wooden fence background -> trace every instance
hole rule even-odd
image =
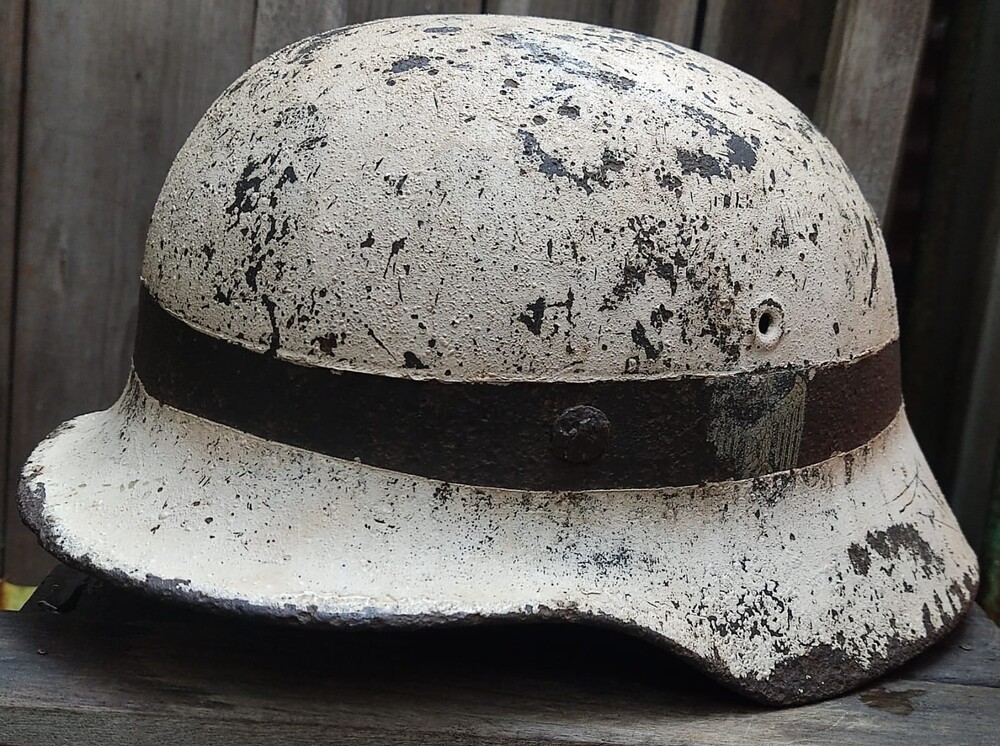
[[[293,40],[333,27],[385,16],[435,12],[489,12],[557,16],[631,29],[699,49],[761,77],[802,108],[839,147],[887,230],[900,302],[906,397],[916,431],[971,540],[986,551],[991,494],[997,495],[997,446],[1000,423],[1000,174],[996,136],[1000,127],[1000,4],[982,0],[665,0],[484,0],[0,0],[0,445],[2,572],[14,583],[35,584],[52,563],[18,520],[13,492],[19,467],[34,443],[67,417],[108,406],[120,392],[130,357],[141,254],[151,209],[175,152],[211,101],[253,62]]]

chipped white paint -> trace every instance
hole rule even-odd
[[[344,370],[456,380],[583,380],[757,368],[761,365],[843,360],[880,348],[898,335],[888,258],[873,214],[834,148],[796,108],[759,81],[710,58],[658,40],[563,21],[486,16],[393,19],[345,29],[291,46],[254,66],[213,105],[182,149],[166,181],[150,227],[143,277],[162,305],[202,331],[263,350],[275,345],[280,358]],[[755,319],[759,303],[783,308],[784,335],[757,340]]]
[[[143,277],[162,306],[202,331],[296,363],[384,375],[472,381],[591,380],[709,374],[848,360],[881,349],[898,336],[886,251],[874,217],[837,154],[797,110],[760,82],[709,58],[656,40],[560,21],[458,15],[386,20],[303,41],[257,64],[215,103],[179,154],[154,212]],[[757,479],[672,489],[577,493],[518,492],[447,484],[268,442],[159,404],[134,379],[115,408],[75,419],[39,446],[25,466],[21,509],[52,552],[92,570],[199,602],[316,619],[445,622],[484,615],[593,617],[646,631],[743,691],[770,702],[789,702],[837,693],[906,658],[954,622],[975,593],[977,567],[901,413],[868,445],[810,467],[783,472],[799,449],[805,386],[799,377],[745,395],[768,398],[767,428],[720,421],[710,437],[750,471],[767,462],[777,473]]]

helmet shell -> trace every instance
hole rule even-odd
[[[308,38],[260,62],[230,87],[198,124],[170,170],[149,230],[134,376],[115,407],[68,421],[35,449],[22,472],[19,509],[47,549],[66,563],[162,597],[230,612],[320,624],[426,625],[500,619],[574,619],[619,626],[656,640],[745,694],[770,703],[802,702],[844,692],[901,663],[953,628],[976,594],[977,565],[908,426],[899,398],[895,305],[885,248],[874,216],[838,155],[802,114],[762,83],[719,62],[656,39],[564,21],[486,16],[385,19]],[[503,478],[469,469],[465,480],[430,470],[424,456],[459,460],[470,454]],[[669,462],[698,467],[698,478],[667,479]],[[741,467],[704,477],[700,457]],[[296,440],[303,435],[335,440],[341,452]],[[645,482],[627,466],[640,450]],[[295,386],[254,385],[275,375]],[[605,395],[618,412],[592,406]],[[551,431],[555,448],[536,448]]]
[[[575,381],[745,370],[807,362],[845,361],[880,348],[898,335],[891,278],[877,221],[837,152],[802,113],[758,80],[704,55],[647,37],[554,20],[461,17],[447,21],[419,18],[338,29],[291,46],[255,65],[223,94],[194,130],[173,164],[152,218],[143,277],[160,304],[198,329],[306,365],[387,375],[472,381]]]

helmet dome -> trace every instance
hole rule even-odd
[[[447,20],[420,18],[343,28],[294,44],[254,66],[222,95],[197,126],[173,164],[152,218],[143,275],[159,304],[198,329],[306,365],[379,374],[470,381],[575,381],[743,370],[808,362],[845,361],[880,348],[897,336],[891,275],[875,217],[835,149],[798,110],[764,84],[714,59],[655,39],[555,20],[458,17]]]

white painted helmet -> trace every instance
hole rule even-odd
[[[485,16],[387,19],[307,38],[260,62],[226,90],[196,127],[169,173],[153,215],[145,257],[133,375],[116,406],[69,421],[36,449],[23,469],[20,510],[48,550],[67,563],[158,595],[209,607],[322,624],[422,624],[561,618],[617,625],[662,643],[742,693],[770,703],[796,703],[846,691],[911,657],[955,625],[976,592],[978,567],[908,427],[899,392],[896,312],[889,265],[877,221],[837,152],[799,111],[761,82],[705,56],[656,39],[563,21]]]

